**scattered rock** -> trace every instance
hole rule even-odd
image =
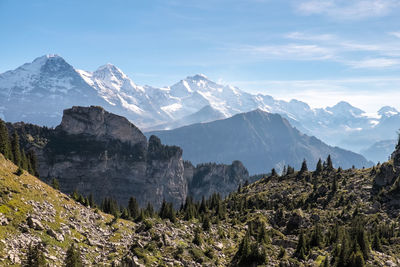
[[[21,264],[21,260],[18,256],[18,255],[11,251],[11,252],[8,253],[8,259],[14,264]]]
[[[4,215],[0,213],[0,225],[5,226],[9,224],[9,219],[4,216]]]
[[[30,228],[34,228],[33,229],[41,231],[45,229],[44,228],[41,222],[38,220],[34,218],[30,217],[28,217],[27,220],[27,222]]]
[[[56,239],[56,240],[61,242],[64,241],[64,236],[61,234],[56,232],[52,229],[48,229],[47,232],[47,234],[51,236]]]

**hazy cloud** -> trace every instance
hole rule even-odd
[[[325,15],[335,19],[347,19],[351,20],[358,19],[362,19],[370,17],[377,17],[386,15],[392,12],[400,6],[399,1],[395,0],[307,0],[305,1],[300,1],[296,2],[296,8],[301,14],[308,15]]]
[[[320,34],[318,35],[308,34],[301,32],[291,32],[284,36],[287,38],[297,40],[317,41],[331,41],[335,39],[336,38],[334,35],[328,34]]]
[[[400,60],[396,59],[386,58],[374,58],[370,59],[367,59],[356,61],[347,62],[347,65],[349,65],[355,68],[383,68],[392,67],[398,65],[400,65]]]
[[[400,78],[396,77],[360,77],[358,78],[314,80],[262,80],[234,81],[230,83],[253,93],[259,93],[271,95],[278,99],[282,99],[288,101],[292,99],[297,99],[306,102],[312,107],[317,108],[335,105],[340,101],[346,101],[364,110],[369,113],[374,113],[383,106],[388,105],[399,108],[398,100],[400,97]]]
[[[389,34],[398,38],[400,38],[400,31],[398,32],[390,32]]]
[[[289,59],[296,60],[324,60],[332,58],[334,56],[334,52],[332,49],[313,44],[308,45],[300,44],[286,44],[282,45],[275,45],[253,46],[244,46],[239,49],[240,50],[258,57],[267,58]]]
[[[400,66],[400,42],[383,42],[377,43],[356,41],[343,39],[333,34],[314,34],[299,32],[292,32],[283,35],[283,38],[279,44],[267,45],[243,45],[236,49],[250,57],[245,60],[252,58],[256,60],[265,59],[300,60],[301,61],[331,61],[343,64],[352,68],[387,68],[396,66]],[[284,43],[289,40],[290,43]]]

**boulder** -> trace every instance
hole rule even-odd
[[[46,231],[48,235],[49,235],[54,238],[58,241],[63,242],[64,240],[64,236],[60,233],[55,232],[54,230],[50,228],[51,229],[49,229]]]
[[[37,219],[32,217],[28,217],[27,219],[27,223],[30,228],[40,231],[44,230],[44,228],[41,222]]]

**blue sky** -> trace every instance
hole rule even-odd
[[[62,56],[76,68],[92,71],[107,62],[115,64],[137,83],[158,86],[170,85],[189,75],[203,73],[213,80],[235,85],[246,91],[268,94],[281,99],[296,98],[307,102],[314,107],[331,105],[340,100],[345,100],[369,112],[374,112],[379,106],[390,105],[400,109],[400,13],[400,0],[230,0],[205,0],[113,1],[91,0],[83,1],[37,0],[33,1],[11,0],[0,0],[0,72],[15,68],[41,55],[54,53]]]

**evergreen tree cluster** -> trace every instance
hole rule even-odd
[[[75,190],[72,194],[71,197],[76,201],[87,207],[90,207],[95,208],[96,206],[96,204],[94,200],[93,194],[89,194],[88,198],[86,195],[86,197]],[[57,179],[53,179],[52,184],[52,185],[56,190],[58,186],[59,187],[58,181]]]
[[[249,266],[265,264],[267,257],[267,251],[266,247],[271,241],[267,231],[265,223],[259,220],[250,221],[247,226],[247,230],[239,246],[239,248],[236,254],[237,262],[239,266]]]
[[[226,205],[219,194],[213,193],[207,200],[203,197],[201,201],[199,202],[194,201],[192,197],[190,196],[187,197],[184,205],[181,206],[179,213],[183,219],[189,221],[193,219],[197,219],[202,223],[202,227],[204,231],[208,231],[211,227],[211,223],[218,223],[226,217]]]
[[[34,245],[30,244],[28,248],[26,253],[26,257],[22,263],[22,267],[45,267],[49,266],[44,255],[44,244],[40,243]],[[68,267],[82,267],[84,266],[79,248],[78,249],[73,243],[68,249],[65,257],[63,266]]]
[[[164,200],[162,204],[161,208],[159,212],[159,217],[162,219],[168,219],[172,222],[175,223],[176,221],[176,214],[174,209],[172,203],[169,203]]]
[[[29,173],[38,177],[37,166],[37,161],[35,153],[30,149],[26,154],[25,150],[20,148],[20,139],[18,134],[15,130],[10,137],[8,131],[8,130],[4,121],[0,120],[0,151],[4,156],[5,158],[10,160],[19,167],[17,174],[22,174],[22,170],[28,171]]]
[[[116,218],[120,218],[134,221],[138,222],[143,221],[147,218],[155,217],[155,212],[153,206],[149,202],[145,208],[140,208],[138,203],[135,197],[130,197],[127,207],[119,206],[118,202],[114,199],[110,197],[107,197],[103,199],[101,206],[100,204],[100,209],[104,212],[112,215]],[[164,205],[173,206],[166,202],[162,204]],[[163,211],[163,215],[166,213]]]
[[[355,218],[350,227],[341,226],[335,225],[331,227],[324,232],[319,224],[314,225],[313,229],[305,232],[301,231],[299,235],[298,242],[294,255],[299,259],[306,261],[312,248],[320,249],[333,247],[332,256],[330,261],[326,260],[325,265],[329,266],[329,261],[333,266],[342,267],[364,267],[370,255],[370,250],[371,246],[370,241],[370,233],[374,232],[374,228],[369,232],[365,231],[366,225],[360,218]],[[375,249],[375,246],[382,249],[380,242],[379,235],[374,235],[373,239],[372,248]]]

